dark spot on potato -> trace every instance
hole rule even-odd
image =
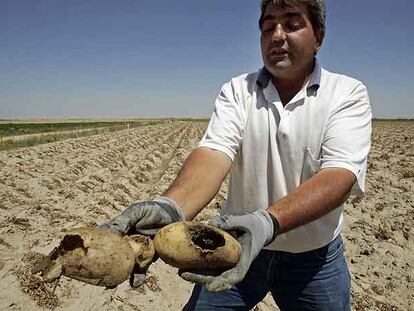
[[[189,233],[191,237],[191,241],[196,245],[203,249],[208,250],[214,250],[225,245],[225,240],[223,236],[219,233],[214,230],[204,226],[199,226],[193,227],[188,228]]]
[[[84,248],[83,239],[78,235],[66,235],[58,247],[54,249],[50,255],[50,260],[55,260],[59,257],[70,251],[74,250],[78,248]]]

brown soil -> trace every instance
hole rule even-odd
[[[0,309],[17,310],[41,310],[45,307],[61,310],[180,310],[190,295],[192,285],[179,278],[176,270],[164,264],[159,260],[151,266],[143,287],[136,289],[130,288],[128,281],[113,289],[97,287],[63,277],[56,286],[41,284],[37,275],[30,271],[42,254],[47,254],[57,245],[65,230],[88,225],[96,225],[117,214],[133,202],[154,197],[166,189],[177,173],[182,163],[200,139],[206,127],[206,122],[175,121],[118,132],[62,141],[29,148],[0,152]],[[353,282],[352,295],[354,310],[413,310],[414,292],[414,122],[375,122],[372,151],[370,155],[366,197],[359,199],[351,198],[345,211],[344,242]],[[212,202],[196,219],[202,221],[208,220],[217,213],[226,196],[227,182]],[[272,298],[268,296],[255,310],[276,310]]]

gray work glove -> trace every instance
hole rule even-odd
[[[159,229],[173,222],[184,221],[184,215],[182,211],[174,201],[166,197],[159,197],[151,201],[145,201],[132,204],[119,215],[112,219],[100,225],[99,228],[105,230],[109,230],[121,235],[124,235],[132,233],[136,233],[153,236],[157,233]]]
[[[230,288],[243,280],[251,264],[263,247],[273,241],[277,234],[278,230],[278,223],[276,219],[264,210],[260,210],[250,214],[218,216],[212,219],[209,224],[227,231],[235,231],[240,235],[237,237],[242,249],[242,253],[239,261],[235,267],[225,271],[217,276],[208,275],[186,271],[179,271],[179,275],[186,280],[195,283],[201,283],[205,284],[208,290],[215,292]]]
[[[166,197],[159,197],[153,200],[135,203],[131,205],[119,215],[97,227],[103,230],[108,230],[116,233],[122,235],[132,234],[137,233],[145,235],[153,236],[163,227],[171,223],[185,220],[185,217],[182,211],[174,201]],[[145,279],[145,271],[134,271],[130,278],[130,285],[135,288],[141,285]]]

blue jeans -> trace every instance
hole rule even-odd
[[[265,297],[269,290],[281,311],[292,310],[309,310],[346,311],[351,310],[350,303],[350,277],[347,265],[344,258],[342,238],[340,236],[324,247],[299,254],[276,251],[262,250],[251,266],[244,280],[231,289],[215,293],[208,291],[204,285],[196,284],[189,301],[184,308],[183,311],[198,310],[250,310]]]

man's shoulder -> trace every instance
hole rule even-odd
[[[322,98],[325,98],[327,103],[331,108],[332,113],[339,111],[345,107],[358,107],[359,103],[367,103],[369,106],[369,97],[367,89],[363,82],[357,79],[344,74],[335,73],[323,70],[322,78],[321,80]]]
[[[253,72],[251,72],[243,73],[238,75],[231,78],[231,81],[236,81],[240,83],[248,83],[252,81],[256,82],[259,75],[261,71],[261,69],[258,70]]]
[[[343,74],[332,72],[323,68],[322,69],[322,78],[321,85],[323,85],[327,87],[328,88],[333,88],[337,90],[342,92],[351,91],[356,88],[356,87],[361,86],[365,87],[364,83],[361,81],[353,77]]]
[[[226,87],[230,87],[235,91],[237,92],[242,91],[242,92],[246,91],[250,91],[251,92],[256,84],[260,73],[260,69],[257,71],[240,74],[231,78],[225,85]]]

